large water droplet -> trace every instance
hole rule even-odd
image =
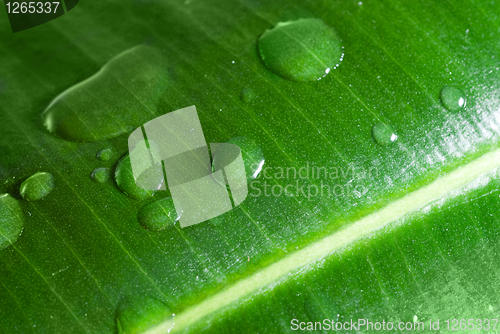
[[[112,154],[112,151],[110,149],[106,148],[97,153],[97,158],[102,161],[107,161],[111,158]]]
[[[172,316],[171,310],[161,300],[147,296],[138,296],[134,297],[129,297],[122,300],[117,309],[117,315],[116,319],[117,329],[119,334],[138,334],[143,332],[164,320],[171,318]]]
[[[258,176],[262,169],[265,161],[263,153],[259,145],[252,139],[245,137],[235,137],[227,141],[227,143],[237,145],[241,150],[241,152],[244,163],[247,182],[250,182]],[[213,163],[213,169],[218,170],[223,168],[231,162],[233,158],[231,154],[225,154],[225,148],[223,145],[220,150],[215,152]],[[236,174],[234,178],[238,178]]]
[[[19,204],[18,201],[13,198],[8,194],[1,194],[0,197],[0,250],[5,248],[16,241],[21,234],[24,223],[24,217]]]
[[[340,63],[343,57],[343,51],[340,40],[334,30],[319,19],[309,18],[292,21],[279,23],[272,29],[266,31],[259,39],[258,46],[261,57],[268,68],[275,73],[289,80],[302,81],[308,81],[317,80],[327,75],[331,69],[335,69]]]
[[[36,201],[41,199],[49,194],[54,189],[55,185],[54,179],[51,173],[44,172],[38,172],[27,179],[22,183],[20,189],[20,193],[23,198],[28,201]]]
[[[381,122],[376,124],[372,127],[372,135],[375,141],[380,145],[385,146],[390,144],[396,141],[398,137],[395,133],[393,128],[389,125]]]
[[[442,88],[440,95],[441,101],[445,108],[451,111],[458,111],[466,106],[466,98],[464,93],[460,90],[454,87],[446,86]]]
[[[109,168],[97,168],[92,172],[91,176],[93,180],[99,183],[103,183],[107,181],[109,179],[110,173],[108,169]]]
[[[140,200],[151,196],[156,192],[153,190],[146,190],[138,187],[134,178],[129,154],[127,153],[118,163],[115,172],[115,180],[119,188],[130,197]],[[160,165],[149,169],[140,175],[140,179],[137,181],[143,184],[148,184],[148,189],[156,189],[158,190],[162,188],[164,181],[163,173],[158,173],[158,172],[162,166]],[[141,182],[143,178],[146,181]]]
[[[171,197],[167,197],[156,201],[152,203],[145,206],[139,211],[138,216],[139,223],[147,229],[153,231],[159,231],[174,225],[176,221],[180,219],[183,212],[177,213],[175,209],[174,203]]]
[[[240,98],[243,102],[248,103],[252,101],[256,96],[256,94],[254,90],[252,89],[244,89],[240,94]]]
[[[141,45],[122,52],[107,63],[101,70],[91,77],[65,91],[53,100],[44,112],[43,117],[45,126],[50,132],[54,132],[66,139],[73,141],[85,141],[92,142],[114,137],[130,131],[156,116],[156,107],[165,91],[167,83],[167,75],[166,62],[157,50]]]

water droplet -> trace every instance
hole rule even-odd
[[[265,64],[270,70],[286,79],[297,81],[308,81],[317,80],[327,75],[333,67],[334,70],[341,63],[343,56],[343,51],[340,40],[335,31],[321,20],[312,18],[308,18],[295,21],[283,22],[279,23],[272,29],[266,31],[260,38],[258,44],[259,52],[262,59]]]
[[[156,107],[165,91],[167,83],[167,73],[166,62],[158,51],[150,47],[140,45],[122,52],[111,60],[98,72],[89,78],[68,89],[55,98],[43,113],[44,126],[51,132],[56,133],[67,140],[92,142],[115,137],[130,131],[156,116]]]
[[[102,161],[107,161],[111,158],[112,154],[112,151],[110,149],[106,148],[97,153],[97,158]]]
[[[396,141],[398,137],[395,133],[393,127],[387,124],[385,124],[380,122],[380,123],[375,124],[372,128],[372,135],[375,141],[380,145],[385,146],[390,144]]]
[[[444,107],[450,111],[458,111],[466,106],[466,98],[464,93],[460,90],[454,87],[446,86],[442,88],[440,95],[441,101]]]
[[[99,183],[103,183],[107,181],[109,179],[110,173],[108,169],[109,168],[97,168],[92,172],[91,176],[93,180]]]
[[[41,199],[48,195],[54,189],[55,185],[54,179],[51,173],[44,172],[38,172],[27,179],[22,183],[20,189],[20,193],[23,198],[28,201],[36,201]]]
[[[115,180],[119,188],[130,197],[139,200],[144,199],[153,195],[156,192],[152,190],[146,190],[138,187],[134,178],[129,154],[127,153],[118,163],[115,172]],[[145,184],[152,185],[151,187],[146,187],[149,189],[161,189],[163,185],[164,181],[163,173],[158,174],[158,168],[150,168],[140,175],[138,182]],[[146,181],[141,182],[143,178]]]
[[[162,321],[172,317],[172,313],[168,306],[158,299],[147,296],[137,296],[135,297],[128,297],[123,299],[118,306],[116,314],[117,314],[116,320],[117,328],[119,334],[137,334],[142,333]]]
[[[4,249],[13,243],[18,239],[21,234],[24,223],[24,217],[19,204],[17,200],[16,200],[8,194],[1,194],[0,197],[0,250]]]
[[[176,212],[173,200],[170,196],[156,201],[152,203],[145,206],[139,211],[138,216],[139,223],[147,229],[153,231],[159,231],[174,225],[176,221],[180,219],[182,212],[179,214]]]
[[[245,137],[235,137],[227,141],[227,143],[233,144],[238,146],[241,150],[242,157],[244,162],[247,181],[248,183],[258,176],[262,169],[265,161],[263,153],[259,145],[252,139]],[[213,166],[214,170],[218,170],[229,164],[232,161],[227,161],[226,162],[227,158],[231,159],[231,155],[226,154],[222,151],[216,151],[214,157]],[[222,159],[218,159],[218,156],[224,158]]]
[[[256,96],[256,94],[254,90],[252,89],[245,89],[241,91],[240,98],[243,102],[248,103],[252,101]]]

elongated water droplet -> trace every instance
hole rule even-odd
[[[266,31],[260,38],[258,44],[260,55],[265,64],[270,70],[286,79],[297,81],[308,81],[317,80],[327,75],[331,69],[338,67],[343,57],[343,51],[340,40],[334,30],[319,19],[308,18],[279,23],[272,29]]]
[[[54,99],[43,113],[44,125],[50,132],[54,132],[67,140],[92,142],[114,137],[130,131],[156,116],[156,107],[165,91],[167,83],[167,73],[166,62],[159,52],[153,48],[141,45],[122,52],[111,60],[98,72],[89,78],[65,91]]]
[[[18,239],[21,234],[24,223],[24,217],[20,206],[17,200],[13,198],[8,194],[1,194],[0,197],[0,250],[4,249],[13,243]]]
[[[398,137],[395,133],[393,128],[389,125],[381,122],[376,124],[372,127],[372,135],[375,141],[380,145],[385,146],[390,144],[396,141]]]
[[[138,187],[134,178],[129,154],[127,153],[118,163],[115,172],[115,180],[119,188],[130,197],[139,200],[152,196],[155,192],[154,190],[146,190]],[[144,178],[144,182],[151,186],[147,189],[153,188],[159,190],[164,186],[164,178],[161,165],[155,166],[147,170],[141,174],[139,182]]]
[[[171,197],[167,197],[156,201],[152,203],[145,206],[139,211],[138,216],[139,223],[147,229],[153,231],[159,231],[174,225],[180,218],[183,212],[177,213],[175,209],[174,203]]]
[[[454,112],[463,109],[466,105],[466,99],[465,95],[462,91],[454,87],[446,86],[442,88],[440,95],[441,101],[444,107],[449,110]]]
[[[116,321],[118,334],[138,334],[143,332],[164,320],[171,318],[172,314],[168,306],[158,299],[147,296],[137,296],[135,297],[128,297],[122,300],[117,309],[117,314]]]
[[[54,179],[51,173],[44,172],[38,172],[27,179],[22,183],[20,189],[20,193],[23,198],[28,201],[36,201],[41,199],[48,195],[54,189],[55,185]]]
[[[254,90],[252,89],[245,89],[241,91],[240,98],[243,102],[248,103],[252,101],[256,96],[256,94]]]
[[[92,172],[91,176],[93,180],[99,183],[103,183],[107,181],[109,179],[110,173],[108,168],[97,168]]]
[[[258,176],[262,169],[265,161],[263,153],[259,145],[252,139],[245,137],[235,137],[227,141],[227,143],[237,145],[241,150],[241,152],[244,163],[247,182],[250,182]],[[225,154],[223,146],[222,151],[216,151],[214,156],[213,165],[213,170],[219,170],[231,163],[231,154]],[[222,156],[222,159],[218,158]]]
[[[111,158],[112,154],[112,151],[110,149],[106,148],[97,153],[97,158],[102,161],[107,161]]]

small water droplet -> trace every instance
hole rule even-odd
[[[92,172],[91,176],[93,180],[99,183],[103,183],[107,181],[109,179],[110,173],[108,168],[97,168]]]
[[[466,105],[466,99],[465,95],[462,91],[454,87],[446,86],[442,88],[440,95],[441,101],[444,107],[450,111],[454,112],[463,109]]]
[[[107,148],[106,148],[97,153],[97,158],[102,161],[107,161],[111,158],[112,154],[112,153],[111,149]]]
[[[122,299],[118,306],[116,314],[117,314],[116,321],[118,334],[139,334],[149,329],[164,320],[172,318],[172,313],[168,306],[158,299],[147,296],[136,296]]]
[[[134,178],[129,154],[127,153],[118,163],[115,172],[115,179],[116,183],[121,190],[130,197],[139,200],[144,199],[153,195],[156,192],[152,190],[146,190],[138,187]],[[148,189],[161,189],[164,184],[164,179],[161,165],[149,169],[140,175],[140,179],[137,181],[146,180],[141,183],[148,183]],[[161,174],[157,172],[161,170]],[[159,159],[155,160],[159,162]]]
[[[256,96],[256,94],[254,90],[252,89],[245,89],[241,91],[240,98],[243,102],[248,103],[252,101]]]
[[[140,45],[127,50],[114,57],[95,74],[89,78],[69,88],[54,99],[43,113],[44,126],[52,133],[56,133],[67,140],[76,141],[92,142],[115,137],[130,131],[156,116],[156,108],[167,87],[168,68],[164,59],[158,51],[148,46]]]
[[[21,234],[24,223],[24,217],[19,204],[17,200],[12,197],[8,194],[1,194],[0,197],[0,250],[4,249],[13,243],[18,239]]]
[[[145,206],[139,211],[138,216],[139,223],[147,229],[153,231],[159,231],[174,225],[176,221],[180,219],[182,212],[178,213],[176,212],[173,200],[170,196],[156,201],[152,203]]]
[[[265,161],[263,153],[259,145],[252,139],[245,137],[235,137],[225,142],[236,145],[240,148],[244,163],[247,182],[254,180],[258,176],[262,169]],[[215,171],[223,168],[228,165],[231,161],[226,161],[227,159],[232,160],[231,154],[224,154],[224,151],[216,151],[214,156],[213,167]],[[224,158],[218,160],[218,156]]]
[[[20,193],[23,198],[28,201],[35,201],[39,200],[43,198],[53,191],[55,184],[52,174],[45,172],[38,172],[27,179],[22,183],[20,189]]]
[[[380,145],[385,146],[390,144],[396,141],[398,137],[395,133],[393,128],[389,125],[381,122],[379,122],[372,127],[372,135],[375,141]]]
[[[295,21],[283,22],[279,23],[272,29],[266,31],[260,38],[258,42],[259,53],[263,61],[268,68],[275,73],[289,80],[300,81],[310,81],[317,80],[327,75],[333,67],[334,70],[341,63],[343,56],[343,51],[340,40],[335,31],[321,20],[313,18],[308,18]]]

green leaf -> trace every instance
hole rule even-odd
[[[294,322],[348,321],[360,318],[378,321],[424,322],[427,333],[430,318],[445,327],[445,319],[496,319],[500,308],[498,255],[500,206],[498,192],[500,113],[498,51],[500,19],[499,2],[453,1],[321,1],[132,1],[82,2],[58,19],[13,35],[5,19],[0,27],[2,63],[0,72],[0,194],[8,193],[9,204],[0,206],[0,239],[8,246],[0,251],[0,333],[115,333],[147,329],[148,333],[187,332],[291,332]],[[129,132],[160,115],[195,104],[207,143],[248,140],[247,165],[263,156],[266,161],[258,177],[249,184],[249,196],[240,206],[210,221],[180,229],[176,223],[159,231],[145,229],[137,217],[142,208],[169,197],[168,191],[127,196],[134,190],[114,178],[118,162],[127,155]],[[37,201],[25,200],[22,189],[37,172],[53,176],[53,187],[34,187],[44,193]],[[319,80],[308,81],[319,67],[337,65],[339,45],[317,46],[325,36],[338,36],[343,48],[342,63]],[[266,63],[259,45],[274,28],[282,32],[265,46],[274,63]],[[283,31],[286,22],[317,22],[314,29]],[[126,166],[123,180],[130,182],[130,169]],[[325,64],[329,52],[335,62]],[[310,35],[319,28],[325,35]]]

